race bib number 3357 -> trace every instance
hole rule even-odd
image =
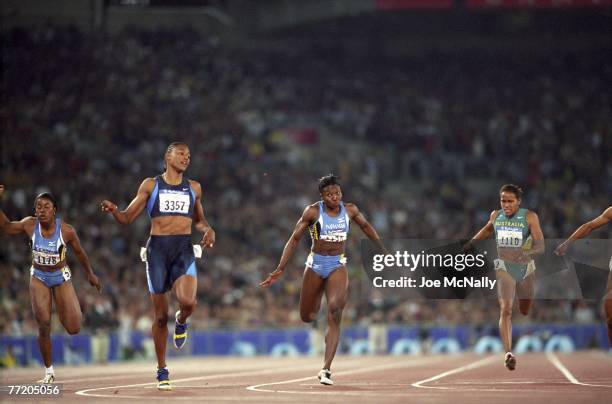
[[[160,212],[167,213],[176,213],[187,214],[189,210],[189,206],[190,200],[189,195],[184,194],[164,193],[159,193],[159,208]]]

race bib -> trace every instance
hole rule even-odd
[[[70,270],[67,266],[61,269],[62,273],[62,275],[65,281],[69,281],[71,278],[71,272]]]
[[[160,212],[165,213],[174,213],[187,214],[189,210],[190,200],[189,195],[185,194],[165,193],[159,193],[159,208]]]
[[[523,246],[523,234],[521,230],[497,230],[497,245],[500,247],[517,248]]]
[[[33,250],[33,260],[37,265],[51,266],[55,265],[59,262],[60,258],[59,254],[55,253],[48,253],[46,252]]]

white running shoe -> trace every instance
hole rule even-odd
[[[46,384],[51,384],[54,382],[55,378],[53,373],[46,373],[44,378],[40,380],[37,381],[37,383]]]
[[[505,361],[504,359],[505,366],[508,370],[512,371],[515,370],[516,364],[516,358],[511,352],[507,352],[505,356]]]
[[[333,385],[333,381],[331,379],[331,371],[328,369],[322,369],[318,374],[317,376],[321,384],[328,385]]]

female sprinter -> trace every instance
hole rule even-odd
[[[75,229],[57,217],[57,205],[53,196],[49,193],[42,193],[36,197],[34,202],[35,216],[28,216],[19,221],[10,221],[0,209],[0,234],[4,233],[9,235],[26,234],[30,239],[32,254],[32,265],[30,269],[30,293],[33,313],[38,326],[38,343],[45,367],[45,376],[39,383],[54,383],[55,377],[52,361],[50,332],[52,303],[54,300],[60,321],[67,332],[72,335],[77,334],[80,330],[82,314],[71,278],[71,272],[66,262],[66,247],[71,247],[87,275],[88,282],[100,292],[101,285],[91,266],[87,255],[81,245]],[[4,186],[0,184],[0,197],[4,191]]]
[[[520,312],[524,315],[528,314],[534,296],[535,267],[533,256],[544,252],[544,239],[538,217],[534,212],[520,207],[522,193],[522,189],[516,185],[508,184],[501,187],[500,192],[500,198],[501,210],[495,210],[491,213],[490,218],[486,225],[471,240],[480,240],[495,235],[496,242],[499,258],[495,260],[495,266],[498,289],[498,298],[500,306],[500,316],[499,325],[500,335],[506,352],[504,362],[507,369],[514,370],[516,366],[516,357],[511,353],[512,343],[512,326],[511,321],[514,296],[518,295]]]
[[[332,385],[331,374],[331,364],[338,346],[342,313],[346,303],[348,287],[348,277],[346,265],[345,248],[350,221],[357,223],[368,238],[375,241],[380,248],[384,249],[376,231],[360,212],[356,205],[342,202],[342,193],[337,177],[331,174],[320,178],[318,187],[322,200],[306,207],[283,251],[277,268],[259,285],[265,288],[276,282],[283,272],[289,260],[293,255],[304,232],[308,229],[312,240],[311,251],[305,263],[300,300],[300,314],[303,321],[308,323],[314,320],[319,310],[323,293],[326,293],[328,329],[325,339],[326,347],[323,369],[317,374],[321,384]]]

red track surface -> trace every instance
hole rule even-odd
[[[386,403],[397,402],[443,403],[502,403],[545,402],[557,404],[566,403],[597,403],[612,402],[612,355],[597,350],[564,355],[529,354],[518,356],[517,370],[510,372],[503,367],[503,355],[479,356],[471,354],[443,356],[409,356],[337,357],[333,369],[334,386],[320,386],[315,376],[321,365],[321,358],[292,358],[274,359],[263,357],[243,359],[235,358],[206,358],[173,360],[169,363],[173,388],[172,392],[158,392],[155,387],[155,363],[135,363],[77,367],[56,367],[57,381],[64,389],[63,396],[46,402],[94,403],[101,402],[151,402],[166,400],[185,402],[255,402],[259,403],[282,402]],[[29,384],[42,376],[42,369],[16,369],[2,372],[0,385]],[[1,401],[34,402],[25,398],[16,399],[3,395]]]

